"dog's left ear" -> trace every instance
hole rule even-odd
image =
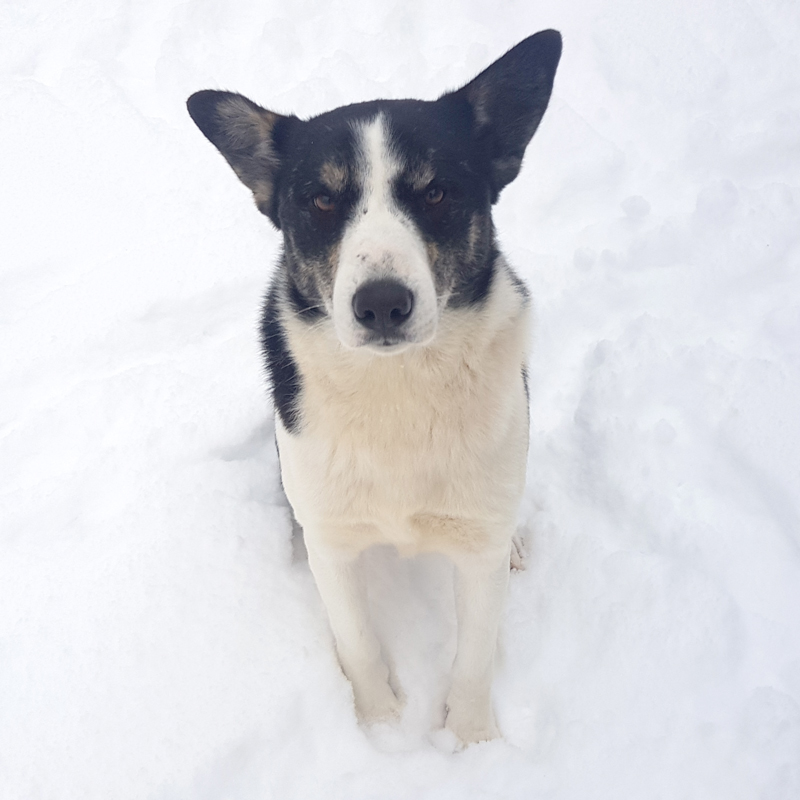
[[[524,153],[540,122],[549,102],[556,70],[561,54],[562,42],[560,33],[554,30],[545,30],[528,37],[506,53],[460,90],[443,96],[440,100],[446,102],[467,102],[471,110],[473,133],[488,150],[492,191],[492,203],[496,202],[501,190],[517,176],[520,170]]]
[[[274,188],[281,161],[281,142],[286,136],[291,125],[300,121],[296,118],[280,115],[263,108],[242,95],[228,92],[205,90],[194,94],[186,101],[189,114],[205,136],[217,147],[241,180],[253,193],[258,209],[280,228],[277,212]]]

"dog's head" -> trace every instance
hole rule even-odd
[[[289,299],[297,313],[310,321],[331,317],[338,339],[349,348],[365,346],[389,354],[412,344],[426,344],[434,338],[442,310],[482,301],[488,290],[493,272],[494,248],[491,208],[502,189],[518,175],[525,150],[547,107],[561,50],[561,37],[556,31],[543,31],[521,42],[464,87],[434,101],[382,100],[342,107],[305,121],[269,111],[238,94],[202,90],[188,99],[188,111],[202,132],[222,153],[245,185],[252,189],[258,208],[283,232]]]

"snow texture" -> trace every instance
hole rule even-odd
[[[800,8],[794,0],[628,0],[367,3],[354,0],[102,0],[5,0],[0,7],[0,388],[0,797],[15,800],[335,798],[665,798],[794,800],[800,796],[800,329]],[[454,752],[435,712],[453,654],[453,589],[447,562],[432,557],[404,562],[387,550],[367,556],[374,611],[409,699],[402,724],[364,732],[354,720],[351,689],[337,667],[326,619],[279,488],[273,429],[256,337],[259,302],[278,252],[279,237],[184,111],[185,97],[202,87],[235,89],[276,110],[306,115],[372,97],[433,97],[463,83],[524,36],[549,26],[562,30],[565,44],[554,96],[519,178],[505,191],[495,214],[503,248],[531,286],[538,313],[530,371],[532,424],[528,488],[522,512],[528,567],[512,576],[494,699],[505,739]]]

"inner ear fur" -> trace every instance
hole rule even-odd
[[[474,135],[484,144],[490,163],[492,202],[496,201],[501,190],[518,175],[526,147],[537,129],[547,107],[551,95],[555,73],[561,56],[562,42],[560,33],[554,30],[545,30],[526,38],[493,63],[462,89],[444,96],[441,100],[466,102],[471,110]]]
[[[242,95],[228,92],[205,90],[194,94],[187,100],[187,108],[190,115],[201,131],[223,155],[241,180],[253,193],[257,207],[279,228],[274,194],[275,180],[280,164],[280,158],[276,143],[276,130],[295,117],[285,117],[263,108]]]

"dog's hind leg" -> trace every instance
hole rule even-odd
[[[497,738],[500,734],[496,724],[491,699],[491,687],[495,653],[500,619],[504,605],[509,576],[509,549],[491,554],[484,553],[459,555],[454,558],[456,565],[456,601],[458,622],[457,651],[453,666],[451,687],[448,695],[446,726],[465,744]]]
[[[364,587],[357,570],[357,554],[320,544],[312,534],[306,537],[309,563],[329,618],[341,667],[352,684],[356,710],[361,721],[368,724],[399,717],[402,705],[389,683],[389,670],[381,655],[380,645],[369,624]]]

